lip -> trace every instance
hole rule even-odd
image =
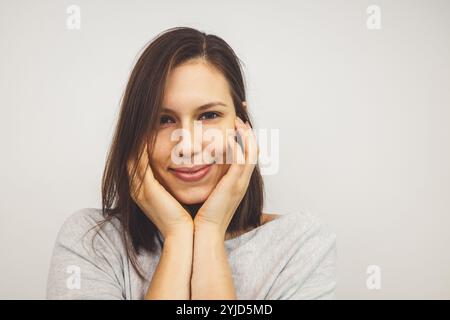
[[[170,168],[169,171],[173,173],[176,177],[184,181],[189,182],[198,181],[202,179],[203,177],[207,175],[211,168],[214,163],[213,164],[205,165],[201,165],[190,167],[174,168]]]

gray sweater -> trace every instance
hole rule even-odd
[[[283,215],[261,226],[239,236],[225,241],[225,245],[233,275],[233,281],[238,299],[334,299],[337,280],[336,257],[337,259],[336,235],[320,218],[308,212],[294,211]],[[142,269],[147,271],[146,280],[140,280],[127,256],[119,230],[121,226],[117,218],[107,224],[94,239],[95,253],[91,242],[94,231],[89,231],[102,217],[100,209],[86,208],[71,214],[64,223],[59,231],[53,251],[47,282],[47,299],[143,299],[159,260],[162,246],[162,241],[156,254],[142,253],[138,257]]]

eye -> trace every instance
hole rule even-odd
[[[211,120],[216,118],[220,116],[217,112],[206,112],[204,113],[200,116],[201,121],[202,120]],[[208,117],[205,119],[204,118],[205,115]]]
[[[168,121],[173,121],[173,119],[169,116],[165,116],[167,115],[163,116],[160,119],[160,124],[164,124],[171,123]]]

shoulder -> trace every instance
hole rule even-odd
[[[124,295],[123,291],[125,287],[124,270],[126,263],[126,257],[119,230],[119,225],[115,220],[108,221],[99,228],[99,224],[104,220],[101,209],[85,208],[71,213],[65,220],[58,233],[51,260],[47,281],[47,299],[109,299],[113,298],[122,299]]]
[[[63,223],[60,229],[60,233],[75,233],[81,231],[87,231],[88,228],[93,227],[99,224],[104,218],[100,209],[90,208],[83,208],[69,214]]]
[[[80,209],[75,211],[69,214],[65,221],[65,224],[78,224],[97,222],[103,219],[102,211],[101,209],[93,208],[82,208]]]
[[[282,252],[283,260],[281,268],[283,269],[278,276],[277,284],[273,288],[269,296],[276,299],[328,298],[333,297],[337,281],[337,268],[336,264],[337,256],[337,235],[331,227],[322,217],[307,211],[296,211],[283,215],[280,219],[278,224],[272,224],[278,228],[273,234],[274,244],[278,251]]]
[[[288,214],[285,221],[291,240],[292,250],[299,254],[310,253],[310,257],[319,259],[331,251],[335,250],[337,240],[337,236],[335,232],[332,228],[323,218],[316,214],[306,211],[299,210]]]
[[[275,213],[262,213],[262,224],[270,224],[285,231],[284,233],[292,233],[296,238],[314,234],[320,237],[324,237],[336,240],[336,233],[324,219],[318,215],[305,210],[295,210],[297,211],[288,212],[283,214]],[[271,223],[272,221],[276,221],[276,223]]]
[[[272,213],[262,213],[261,218],[261,223],[262,225],[266,223],[276,219],[280,217],[281,216],[280,214]]]
[[[290,213],[291,217],[292,225],[297,229],[299,234],[314,235],[322,239],[328,239],[333,242],[336,240],[337,235],[329,224],[320,216],[314,213],[304,210],[300,210],[293,213]]]
[[[318,265],[325,256],[334,256],[336,253],[337,235],[330,225],[320,216],[305,210],[298,210],[281,214],[270,222],[266,222],[271,244],[278,248],[277,250],[282,250],[285,256],[290,257],[296,256],[303,267],[310,267],[313,269]]]
[[[114,218],[109,221],[104,222],[105,219],[101,209],[91,208],[83,208],[71,213],[71,214],[65,219],[58,232],[57,238],[57,242],[69,245],[76,243],[83,242],[87,239],[92,240],[95,234],[99,233],[106,236],[109,240],[114,242],[120,239],[120,223],[117,218]]]
[[[266,239],[269,245],[274,245],[278,248],[283,248],[288,251],[287,254],[291,254],[303,247],[319,248],[318,247],[331,249],[336,243],[337,238],[336,234],[329,224],[325,222],[323,218],[306,210],[295,210],[295,211],[279,214],[273,214],[263,213],[261,219],[263,223],[260,227],[254,229],[253,235],[257,236],[258,240]]]

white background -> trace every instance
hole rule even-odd
[[[229,43],[244,63],[249,105],[256,128],[280,129],[280,169],[277,175],[265,176],[267,198],[266,211],[281,214],[294,210],[308,210],[322,216],[338,235],[339,278],[338,299],[450,298],[450,110],[450,1],[440,1],[89,1],[1,1],[0,5],[0,196],[0,298],[44,299],[50,257],[57,231],[67,216],[83,207],[100,207],[100,180],[118,112],[119,102],[138,52],[159,32],[174,26],[189,26],[220,36]],[[73,3],[81,7],[81,30],[68,30],[66,8]],[[372,4],[381,7],[381,30],[368,30],[366,8]],[[381,269],[381,290],[369,290],[366,286],[368,265],[378,265]]]

